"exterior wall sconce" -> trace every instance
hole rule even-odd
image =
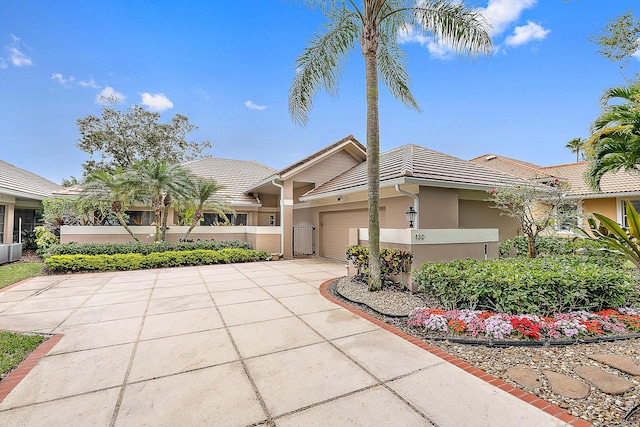
[[[417,212],[415,211],[413,206],[409,206],[408,210],[405,213],[408,223],[409,223],[408,228],[414,228],[414,223],[416,218]]]

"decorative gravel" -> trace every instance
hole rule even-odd
[[[640,364],[640,338],[610,342],[538,347],[508,346],[504,348],[456,343],[446,340],[435,340],[422,329],[408,325],[405,317],[396,317],[401,314],[407,315],[412,308],[428,306],[438,306],[421,295],[415,295],[391,285],[386,285],[381,292],[369,292],[364,284],[352,278],[344,277],[330,285],[327,289],[332,295],[389,324],[404,332],[443,350],[490,374],[562,408],[576,416],[583,418],[596,426],[640,426],[640,410],[633,410],[640,402],[640,377],[631,376],[589,359],[587,355],[607,353],[631,357],[636,363]],[[575,367],[584,365],[597,366],[608,372],[631,381],[635,386],[623,395],[615,396],[603,393],[590,384],[591,393],[584,399],[573,399],[561,396],[552,392],[548,382],[542,372],[549,370],[585,381],[572,371]],[[526,365],[540,374],[541,384],[538,388],[528,388],[516,383],[506,375],[506,371],[517,365]],[[379,312],[391,314],[394,316],[384,315]]]

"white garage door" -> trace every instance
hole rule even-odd
[[[349,228],[368,228],[368,213],[367,209],[354,210],[329,212],[323,212],[321,220],[323,257],[341,260],[346,260],[345,252],[349,242]],[[385,223],[385,209],[380,209],[380,222],[382,228]]]

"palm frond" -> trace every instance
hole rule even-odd
[[[379,37],[379,47],[377,53],[377,63],[379,75],[385,83],[391,93],[406,106],[420,112],[420,107],[410,91],[410,78],[406,70],[406,53],[397,45],[396,31],[381,31]]]
[[[455,2],[444,0],[426,0],[418,2],[415,7],[403,9],[407,23],[413,25],[416,31],[422,32],[426,36],[431,35],[435,40],[440,41],[455,52],[471,57],[481,54],[490,54],[492,50],[492,42],[489,32],[490,26],[482,14],[476,9],[469,8],[461,2]]]
[[[359,36],[358,14],[343,7],[331,10],[328,14],[329,22],[325,25],[323,33],[315,35],[310,44],[296,60],[296,73],[289,91],[289,112],[293,120],[300,124],[306,124],[316,94],[322,89],[326,90],[331,96],[338,96],[338,81],[343,72],[348,55]]]

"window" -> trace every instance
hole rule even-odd
[[[221,215],[213,213],[204,213],[204,219],[200,224],[205,226],[218,225],[239,225],[237,226],[247,225],[247,214],[227,214],[227,220]]]
[[[622,207],[621,205],[622,211],[622,219],[621,224],[622,222],[623,227],[628,227],[628,224],[626,212],[626,201],[622,201]],[[631,204],[633,205],[636,210],[640,212],[640,200],[630,200]]]
[[[0,243],[4,243],[4,234],[5,216],[5,207],[4,205],[0,205]]]
[[[129,219],[127,222],[128,225],[135,226],[147,226],[152,224],[155,220],[154,211],[126,211],[125,213],[128,215]]]
[[[578,227],[578,212],[576,204],[563,204],[565,205],[560,205],[556,208],[557,220],[557,227],[558,231],[563,232],[570,232],[574,228]]]

